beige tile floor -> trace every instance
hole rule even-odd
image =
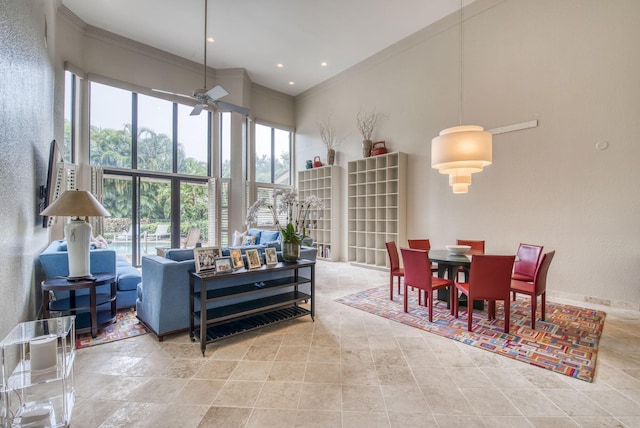
[[[603,308],[608,313],[600,348],[595,382],[589,383],[563,376],[384,319],[334,302],[334,298],[387,282],[387,274],[342,263],[317,262],[316,322],[306,317],[209,345],[204,359],[197,343],[191,343],[187,334],[174,335],[161,343],[151,334],[78,351],[75,366],[76,400],[71,427],[368,427],[640,427],[640,313]]]

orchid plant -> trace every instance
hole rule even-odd
[[[300,244],[306,236],[306,227],[307,217],[311,208],[320,209],[325,208],[322,200],[315,195],[311,195],[303,201],[299,201],[296,189],[276,189],[273,194],[273,203],[265,199],[261,199],[255,202],[248,210],[246,218],[246,224],[249,225],[256,222],[260,212],[265,209],[269,210],[274,219],[274,224],[279,230],[283,238],[283,242],[289,243]],[[282,214],[286,214],[287,218],[287,223],[285,227],[281,226],[279,218]]]

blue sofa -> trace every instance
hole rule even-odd
[[[172,249],[166,251],[165,257],[152,255],[142,256],[142,281],[138,286],[138,292],[136,306],[138,318],[162,341],[165,336],[189,329],[189,272],[195,270],[194,258],[192,249]],[[305,259],[316,260],[316,247],[302,247],[300,257]],[[280,277],[286,274],[275,272],[265,272],[265,277],[259,280],[265,280]],[[300,275],[311,275],[301,268]],[[222,253],[228,255],[228,248],[225,248]],[[279,259],[282,254],[278,253]],[[265,296],[269,295],[267,290]],[[223,281],[220,286],[224,286]]]
[[[117,256],[115,250],[109,249],[90,249],[90,264],[91,272],[96,273],[102,272],[107,273],[116,273],[117,292],[116,303],[118,309],[136,307],[137,286],[141,281],[141,272],[135,268],[122,256]],[[39,256],[39,261],[43,269],[46,279],[62,276],[68,276],[68,255],[65,240],[54,240]],[[109,284],[98,288],[97,292],[109,293]],[[57,292],[56,298],[64,298],[68,296],[68,292]],[[85,294],[89,290],[79,290],[78,294]]]

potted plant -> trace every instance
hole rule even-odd
[[[321,139],[325,145],[327,149],[327,165],[333,165],[335,160],[335,149],[341,142],[344,137],[337,137],[335,129],[331,121],[331,117],[329,116],[326,121],[319,121],[318,124]]]
[[[360,132],[363,138],[362,149],[363,147],[363,157],[370,157],[372,145],[373,143],[371,139],[373,132],[380,121],[385,115],[374,110],[369,113],[361,108],[356,117],[357,125]]]
[[[323,201],[313,194],[303,201],[299,200],[295,189],[276,189],[273,194],[273,203],[263,199],[256,201],[248,210],[245,224],[249,225],[256,222],[259,212],[265,208],[269,210],[274,220],[274,224],[278,229],[282,237],[282,257],[285,262],[292,262],[299,259],[300,249],[302,242],[306,236],[306,227],[308,214],[311,208],[320,209],[324,208]],[[282,227],[280,223],[280,216],[285,214],[287,219],[286,227]]]

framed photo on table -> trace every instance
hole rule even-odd
[[[240,269],[245,267],[244,262],[242,257],[242,253],[240,249],[232,249],[228,252],[230,252],[230,256],[232,261],[232,265],[234,269]]]
[[[215,270],[215,265],[214,261],[221,256],[221,252],[220,247],[198,247],[194,249],[195,268],[197,273],[204,271],[211,271]]]
[[[262,264],[261,263],[260,257],[257,249],[250,249],[245,252],[247,258],[248,266],[249,269],[253,269],[260,268]]]
[[[216,273],[223,273],[232,272],[233,270],[232,260],[231,257],[222,257],[215,259],[215,263],[214,261]]]
[[[266,265],[268,266],[272,266],[277,265],[278,261],[276,249],[277,248],[269,247],[265,249],[265,257]]]

